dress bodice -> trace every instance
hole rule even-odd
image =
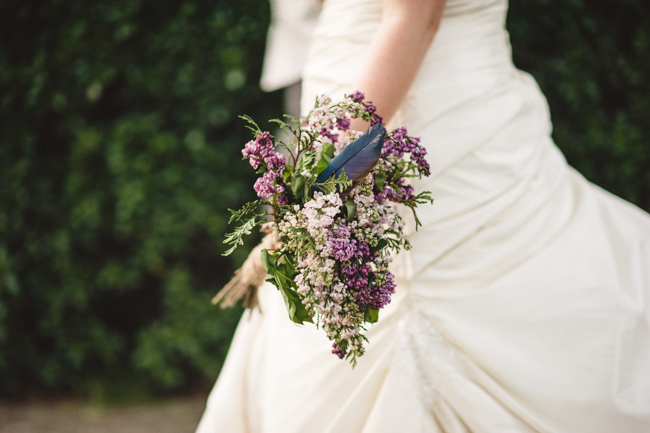
[[[513,65],[508,33],[505,28],[507,0],[449,0],[446,5],[438,31],[420,67],[417,75],[404,101],[389,126],[405,125],[416,135],[455,109],[454,119],[461,120],[467,113],[456,109],[463,105],[469,106],[479,98],[506,84],[521,79],[521,75]],[[303,108],[307,111],[312,107],[316,89],[328,89],[328,93],[335,99],[356,89],[358,75],[366,61],[371,40],[379,28],[382,16],[381,0],[328,0],[325,4],[312,38],[308,64],[304,71]],[[434,175],[449,166],[458,153],[465,153],[465,149],[457,144],[447,151],[432,154],[431,161]],[[499,120],[493,117],[485,120],[494,125]],[[546,121],[546,127],[550,130],[550,122]],[[546,104],[541,96],[542,105]]]
[[[412,87],[412,91],[443,89],[453,89],[450,94],[435,101],[442,110],[449,104],[490,88],[497,81],[513,69],[510,46],[505,24],[507,2],[503,0],[452,0],[447,3],[439,29]],[[368,46],[380,24],[381,18],[381,0],[328,0],[325,4],[313,37],[310,58],[304,76],[311,80],[334,81],[354,83],[366,58]],[[312,101],[305,99],[306,106],[310,107]],[[417,124],[410,127],[417,128]]]

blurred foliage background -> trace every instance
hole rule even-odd
[[[0,3],[0,304],[0,393],[8,396],[63,389],[103,399],[115,394],[135,395],[183,389],[217,375],[241,310],[221,311],[208,302],[243,260],[244,249],[228,260],[221,256],[229,211],[252,198],[254,174],[241,158],[241,146],[252,137],[237,115],[246,113],[260,120],[279,116],[281,95],[261,93],[258,84],[268,21],[268,5],[261,1],[77,0],[31,2],[8,0]]]
[[[513,49],[515,65],[533,74],[548,99],[554,126],[554,139],[565,154],[569,163],[593,182],[649,211],[650,205],[650,81],[650,4],[643,0],[622,0],[614,3],[601,0],[572,0],[560,2],[550,0],[514,1],[510,5],[508,23]]]
[[[258,0],[175,1],[163,0],[48,0],[40,2],[4,0],[0,6],[0,396],[11,397],[66,391],[102,400],[178,392],[215,380],[241,310],[221,311],[208,302],[247,255],[244,247],[229,259],[221,256],[229,211],[252,198],[253,173],[241,159],[240,148],[251,136],[237,115],[245,113],[260,121],[281,115],[281,94],[265,94],[257,89],[269,16],[267,1]],[[594,182],[650,211],[650,90],[650,9],[643,0],[553,2],[549,0],[513,1],[508,21],[517,66],[534,74],[548,97],[554,121],[554,136],[569,161]]]

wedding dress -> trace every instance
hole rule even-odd
[[[331,353],[331,346],[323,332],[310,325],[299,327],[289,321],[280,294],[270,285],[260,287],[261,312],[245,313],[235,335],[225,366],[209,399],[198,433],[402,432],[650,432],[650,217],[639,209],[593,185],[568,166],[552,141],[547,103],[533,79],[513,66],[508,36],[505,28],[506,0],[449,0],[437,35],[392,126],[404,125],[427,146],[432,175],[415,183],[417,190],[430,190],[437,201],[418,212],[424,226],[411,234],[413,249],[395,260],[399,291],[368,332],[367,352],[354,370]],[[304,76],[303,112],[309,110],[317,94],[326,93],[335,98],[351,92],[381,15],[381,0],[326,0],[315,32]]]

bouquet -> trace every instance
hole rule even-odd
[[[333,344],[333,353],[342,359],[349,359],[353,366],[364,352],[365,324],[377,322],[379,311],[389,303],[395,290],[394,275],[387,269],[394,253],[411,248],[404,231],[403,221],[394,204],[401,204],[415,211],[417,205],[433,201],[428,191],[416,195],[406,179],[429,175],[429,165],[425,159],[426,151],[415,137],[410,137],[404,126],[388,133],[373,104],[364,101],[363,93],[355,92],[336,104],[326,95],[318,97],[314,109],[299,121],[289,116],[296,126],[274,119],[294,141],[285,143],[262,131],[251,118],[244,116],[256,138],[247,143],[241,152],[260,176],[253,186],[259,198],[232,212],[231,223],[236,220],[240,225],[224,240],[232,246],[224,255],[230,254],[257,225],[274,234],[278,242],[265,242],[266,248],[261,250],[261,260],[272,284],[278,288],[287,307],[289,318],[296,323],[312,322],[324,330]],[[372,125],[365,134],[349,129],[351,118],[360,118]],[[416,228],[420,223],[416,216]]]

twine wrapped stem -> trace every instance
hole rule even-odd
[[[260,258],[262,249],[274,249],[278,247],[277,233],[270,233],[265,236],[260,244],[255,247],[251,252],[240,269],[238,269],[232,279],[217,294],[212,300],[213,305],[219,304],[221,308],[228,308],[233,306],[242,298],[244,308],[251,308],[258,307],[257,289],[263,284],[267,276],[265,268]]]

